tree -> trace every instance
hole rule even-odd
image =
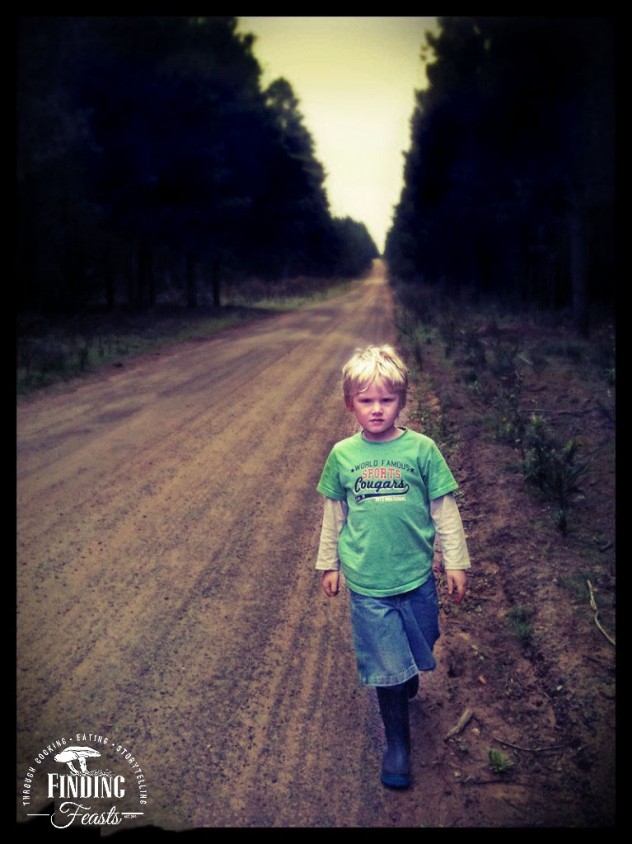
[[[336,218],[335,222],[339,243],[339,255],[336,269],[336,273],[344,277],[361,276],[370,268],[373,260],[379,256],[379,251],[364,223],[358,222],[347,216],[343,218]]]
[[[19,309],[78,308],[87,293],[84,288],[85,268],[94,254],[95,232],[100,224],[99,209],[85,188],[85,175],[90,157],[90,137],[86,112],[76,107],[69,94],[70,71],[90,40],[89,31],[80,21],[63,17],[32,17],[17,19],[17,161],[18,215],[17,288]]]
[[[102,48],[86,74],[81,97],[91,105],[91,127],[100,152],[100,167],[95,169],[95,189],[107,211],[113,227],[134,237],[140,254],[151,252],[159,242],[187,256],[188,304],[195,305],[195,264],[204,259],[212,268],[229,257],[237,242],[236,231],[246,222],[252,200],[248,183],[255,169],[248,149],[260,125],[259,67],[251,51],[252,39],[237,35],[235,18],[114,18],[104,23]],[[137,305],[147,304],[145,285],[138,290]],[[214,299],[219,304],[219,290],[215,284]]]
[[[262,91],[252,35],[238,35],[236,17],[99,16],[20,19],[18,45],[18,130],[19,244],[18,265],[22,308],[59,307],[65,310],[87,306],[99,291],[113,307],[117,289],[126,291],[130,306],[151,309],[160,293],[164,266],[177,267],[188,306],[197,306],[200,281],[207,281],[214,304],[221,305],[221,278],[226,270],[274,275],[323,275],[333,272],[348,244],[340,243],[340,232],[329,212],[324,173],[290,84],[280,79]]]
[[[419,92],[411,126],[411,145],[405,160],[405,184],[387,243],[387,256],[394,267],[409,277],[447,280],[452,284],[555,307],[574,305],[579,328],[585,322],[588,300],[599,292],[585,281],[596,268],[612,273],[607,247],[598,248],[590,226],[608,230],[608,210],[614,200],[612,168],[614,127],[613,99],[612,24],[608,18],[440,18],[441,32],[427,39],[435,59],[428,69],[429,89]]]
[[[263,158],[264,168],[260,180],[254,215],[257,231],[252,232],[252,242],[257,251],[254,263],[259,274],[280,274],[284,276],[319,273],[330,268],[329,254],[333,246],[334,236],[326,192],[324,188],[325,171],[315,156],[315,144],[299,110],[300,104],[289,82],[283,78],[273,81],[264,92],[264,98],[268,123],[267,142]]]

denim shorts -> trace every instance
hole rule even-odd
[[[412,591],[387,597],[368,597],[349,590],[353,639],[360,682],[368,686],[391,686],[403,683],[421,671],[433,670],[437,664],[432,652],[440,633],[438,621],[439,607],[435,577],[432,573],[426,582]]]

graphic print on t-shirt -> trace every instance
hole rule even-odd
[[[381,460],[365,461],[351,468],[352,473],[358,473],[353,486],[356,503],[369,498],[384,498],[394,496],[405,496],[410,488],[404,477],[404,473],[416,471],[409,464],[382,458]]]

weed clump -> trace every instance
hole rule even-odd
[[[588,464],[577,460],[579,444],[574,438],[561,443],[556,442],[552,435],[547,431],[544,420],[541,416],[534,416],[527,430],[523,464],[524,473],[527,480],[545,499],[553,502],[556,506],[555,521],[562,534],[566,535],[568,530],[568,514],[574,494],[580,490],[580,481],[587,471]]]
[[[522,647],[526,648],[532,644],[533,640],[533,629],[531,621],[531,614],[524,606],[513,606],[508,613],[508,619],[509,625]]]
[[[488,751],[489,765],[492,771],[497,774],[506,774],[513,765],[513,762],[503,753],[498,749],[489,747]]]

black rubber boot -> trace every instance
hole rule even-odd
[[[384,724],[387,746],[384,754],[381,775],[381,781],[387,787],[403,789],[409,787],[411,782],[409,765],[410,743],[410,737],[407,683],[391,687],[376,687],[377,695],[380,712]]]
[[[420,675],[416,674],[406,682],[407,694],[409,699],[415,698],[419,690],[419,676]]]

